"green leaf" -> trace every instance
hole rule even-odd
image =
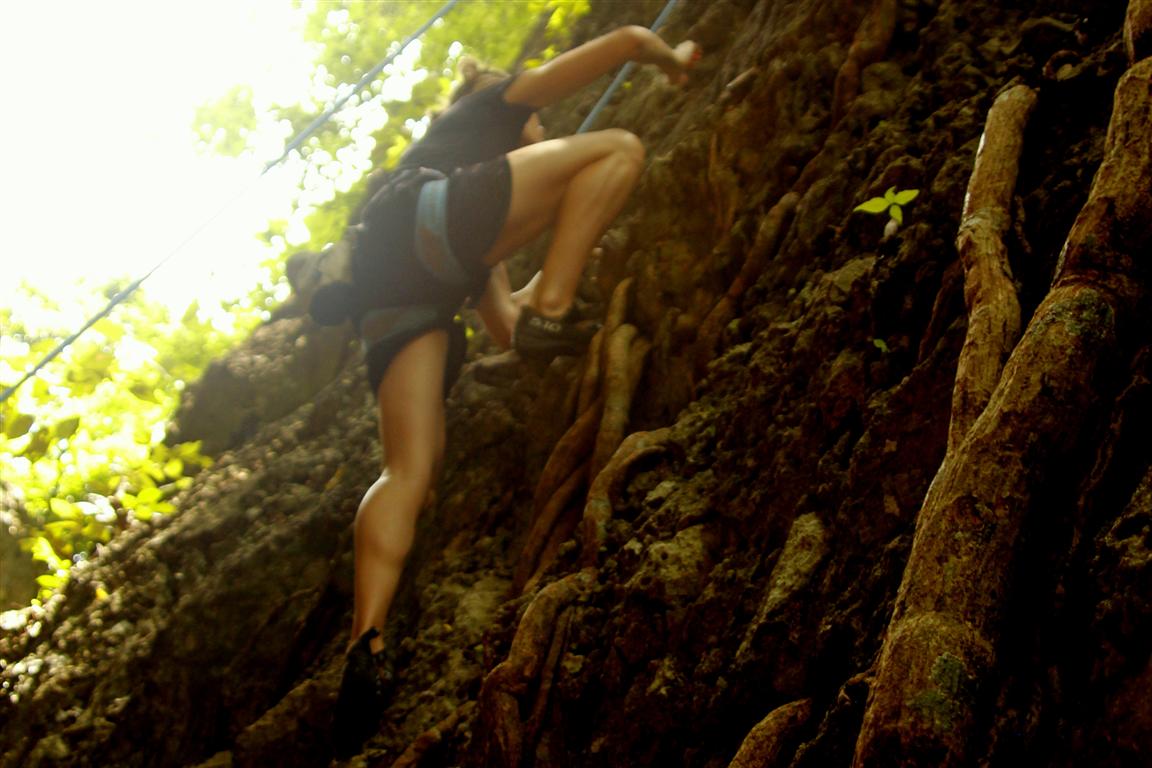
[[[40,586],[50,590],[58,589],[67,579],[55,574],[44,574],[36,577],[36,581]]]
[[[884,194],[884,199],[890,203],[890,204],[895,202],[896,192],[896,187],[889,187]]]
[[[32,433],[31,437],[28,444],[19,454],[33,462],[37,461],[44,457],[47,452],[49,445],[49,439],[46,430],[41,429]]]
[[[23,436],[31,429],[35,422],[35,417],[31,415],[19,413],[13,418],[7,421],[4,425],[3,431],[6,436],[10,438],[17,438]]]
[[[45,537],[37,537],[32,540],[30,551],[32,558],[46,564],[50,570],[56,571],[67,567],[67,561],[58,556],[51,543]]]
[[[889,216],[899,224],[903,225],[903,215],[901,207],[898,205],[892,205],[889,210]]]
[[[94,520],[90,520],[81,531],[81,535],[88,539],[93,541],[106,542],[110,539],[113,530],[111,525]]]
[[[163,492],[157,487],[153,486],[142,489],[137,496],[138,503],[142,505],[153,505],[160,501],[163,497]]]
[[[177,479],[183,476],[184,464],[182,460],[178,458],[174,458],[167,461],[163,467],[163,471],[167,478]]]
[[[58,518],[64,520],[80,520],[83,516],[82,510],[67,500],[58,497],[54,497],[49,500],[49,507],[52,513]]]
[[[77,532],[82,530],[82,525],[76,521],[70,520],[62,520],[45,524],[45,528],[55,539],[66,539],[70,538]]]
[[[74,416],[63,420],[59,422],[54,426],[53,431],[54,436],[58,439],[64,439],[72,437],[78,430],[80,423],[80,416]]]
[[[889,201],[882,197],[877,197],[866,201],[853,209],[857,211],[875,214],[883,213],[890,205]]]
[[[901,191],[894,196],[894,202],[899,205],[904,206],[916,199],[919,193],[919,190],[913,189]]]
[[[160,403],[159,394],[155,387],[148,382],[140,382],[130,387],[129,390],[133,395],[143,401],[155,404]]]

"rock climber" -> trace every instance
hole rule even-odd
[[[526,357],[545,358],[582,352],[592,333],[573,316],[572,305],[587,257],[625,203],[641,173],[645,152],[637,136],[622,129],[610,129],[547,140],[537,113],[628,62],[655,65],[675,84],[683,84],[701,52],[690,40],[672,48],[647,28],[627,25],[581,45],[537,67],[510,76],[466,60],[461,67],[462,79],[447,108],[409,149],[362,210],[359,223],[348,228],[352,244],[350,279],[322,286],[311,301],[312,316],[325,325],[354,320],[363,342],[370,385],[376,396],[386,467],[362,498],[354,523],[354,604],[351,637],[336,712],[337,747],[354,751],[376,729],[391,694],[392,673],[385,665],[382,632],[414,536],[416,520],[433,483],[445,444],[444,397],[463,361],[464,335],[454,316],[469,296],[494,340]],[[552,235],[540,273],[514,295],[502,261],[549,229]]]

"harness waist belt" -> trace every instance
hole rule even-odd
[[[363,348],[365,352],[378,343],[390,341],[409,333],[433,329],[445,323],[445,308],[432,304],[422,304],[379,308],[368,311],[360,321],[360,335]]]
[[[415,229],[415,251],[418,261],[429,274],[447,285],[458,286],[468,285],[472,278],[460,263],[452,251],[447,232],[448,180],[445,176],[422,183],[417,201]]]

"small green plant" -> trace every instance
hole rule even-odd
[[[919,190],[913,189],[897,191],[895,187],[891,187],[880,197],[871,198],[854,208],[854,212],[863,212],[873,214],[887,213],[890,219],[885,228],[885,235],[892,235],[903,222],[903,208],[915,199],[919,195]]]

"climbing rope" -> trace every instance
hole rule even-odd
[[[0,397],[1,404],[72,344],[84,333],[135,292],[143,283],[181,251],[205,229],[251,189],[254,183],[229,200],[169,253],[142,276],[114,295],[100,311],[85,322],[81,328],[61,342],[13,385],[4,390]],[[448,0],[431,18],[402,42],[395,50],[363,76],[347,93],[338,99],[309,125],[288,143],[280,156],[266,165],[257,180],[283,161],[345,105],[350,98],[369,84],[413,42],[424,34],[429,28],[457,5],[460,0]]]
[[[630,76],[635,67],[633,63],[629,62],[622,67],[620,71],[586,117],[576,132],[583,133],[590,129],[620,85]],[[669,0],[649,29],[654,33],[666,22],[678,0]]]
[[[281,162],[348,102],[350,98],[369,84],[410,44],[420,37],[437,21],[449,12],[460,0],[449,0],[424,24],[414,32],[391,54],[364,75],[347,94],[337,100],[286,146],[281,156],[266,166],[264,173]]]
[[[113,309],[128,298],[148,279],[175,256],[250,189],[251,185],[231,199],[166,256],[142,276],[114,295],[102,309],[88,320],[80,329],[62,341],[14,384],[0,394],[0,404],[5,401],[95,324],[111,313]],[[368,85],[412,43],[457,5],[460,0],[448,0],[434,15],[400,44],[391,54],[362,76],[358,82],[288,143],[278,158],[266,164],[260,175],[261,178],[282,162],[318,130],[356,94]],[[617,89],[630,75],[636,66],[629,62],[620,71],[582,123],[576,133],[586,132],[594,123]],[[677,0],[669,0],[649,29],[654,32],[663,25],[676,5]]]

